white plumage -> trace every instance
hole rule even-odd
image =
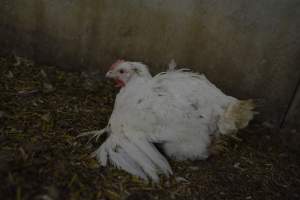
[[[159,144],[166,155],[176,160],[197,159],[205,159],[210,155],[209,148],[213,138],[217,138],[221,134],[228,134],[236,132],[239,128],[244,128],[253,117],[253,105],[251,101],[241,101],[235,98],[226,95],[214,85],[203,75],[193,73],[185,69],[175,70],[175,65],[173,61],[170,65],[170,70],[152,77],[145,65],[141,63],[133,62],[118,61],[111,68],[106,77],[115,79],[118,85],[122,87],[116,98],[114,108],[107,127],[101,131],[96,132],[96,137],[104,132],[108,132],[108,137],[95,153],[102,166],[106,166],[109,162],[115,166],[144,179],[150,178],[154,181],[159,181],[159,174],[163,174],[167,176],[172,174],[171,167],[165,157],[159,152],[154,144]]]

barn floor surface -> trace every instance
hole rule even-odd
[[[174,174],[170,179],[162,178],[161,184],[146,183],[123,172],[112,168],[101,168],[98,164],[90,155],[100,144],[95,142],[87,143],[88,138],[75,138],[81,132],[99,129],[104,127],[112,110],[113,101],[116,91],[109,81],[101,80],[97,81],[79,73],[60,71],[56,67],[36,65],[27,60],[12,57],[0,58],[0,161],[0,195],[1,199],[31,200],[88,199],[133,199],[226,199],[231,200],[240,199],[300,199],[300,162],[299,151],[290,148],[282,142],[284,133],[279,133],[270,129],[269,124],[254,123],[247,129],[239,133],[240,140],[229,142],[227,151],[204,161],[171,162]]]

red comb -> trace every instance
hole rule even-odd
[[[120,64],[126,61],[123,60],[118,60],[110,66],[110,70],[112,70]]]

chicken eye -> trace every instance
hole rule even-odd
[[[125,72],[122,68],[121,70],[120,68],[119,73],[123,74]]]

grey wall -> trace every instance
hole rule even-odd
[[[242,98],[265,98],[265,103],[261,108],[264,117],[278,123],[282,120],[292,96],[297,82],[300,78],[300,0],[269,0],[251,1],[229,0],[225,1],[215,0],[87,0],[1,0],[0,11],[0,48],[2,52],[13,50],[19,54],[31,57],[38,61],[71,69],[94,69],[98,68],[104,72],[113,61],[119,58],[142,61],[150,65],[153,71],[162,70],[172,57],[180,64],[186,65],[206,74],[208,78],[229,94]]]

